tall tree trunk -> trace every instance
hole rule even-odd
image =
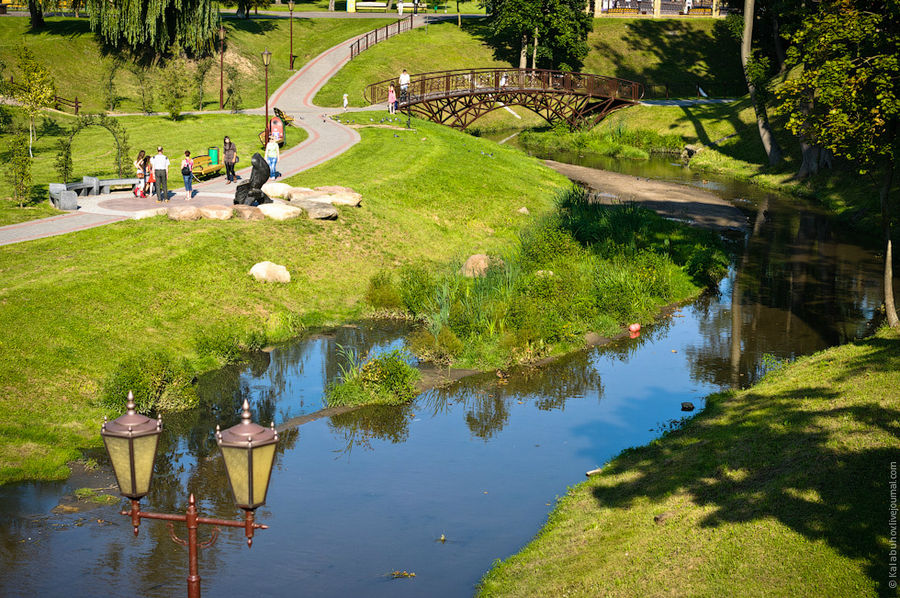
[[[329,0],[329,6],[328,10],[331,12],[334,12],[335,10],[335,0]]]
[[[781,36],[777,17],[773,15],[772,20],[772,25],[773,43],[777,60],[778,60],[779,72],[784,72],[786,56],[783,43]]]
[[[43,29],[44,25],[43,7],[41,1],[41,0],[28,0],[28,4],[30,17],[31,30]]]
[[[536,70],[536,61],[538,49],[539,37],[539,32],[538,27],[535,27],[534,34],[534,43],[532,57],[532,63],[531,68]]]
[[[885,312],[889,326],[896,328],[900,327],[900,321],[898,317],[894,301],[893,290],[891,225],[890,217],[889,200],[890,189],[893,182],[894,162],[893,158],[887,166],[882,186],[880,192],[882,227],[886,249],[884,269],[884,295]]]
[[[528,43],[527,34],[523,34],[522,36],[520,53],[519,68],[523,69],[527,68],[527,47]]]
[[[32,147],[33,143],[34,135],[34,117],[30,117],[29,122],[29,157],[33,159]]]
[[[741,61],[751,100],[755,110],[760,137],[770,165],[777,165],[783,160],[782,151],[774,137],[768,118],[765,104],[758,99],[756,87],[748,71],[747,66],[751,56],[754,11],[755,7],[755,0],[744,0],[744,26],[741,47]]]

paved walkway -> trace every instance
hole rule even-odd
[[[350,58],[350,47],[359,35],[325,51],[305,65],[274,92],[269,99],[270,108],[276,106],[295,118],[295,123],[307,131],[309,137],[300,144],[281,153],[276,169],[282,179],[320,164],[346,151],[360,140],[359,134],[354,130],[332,120],[329,116],[343,111],[339,108],[325,108],[314,106],[313,99],[319,90]],[[131,218],[140,218],[157,214],[160,207],[154,199],[135,198],[129,191],[104,195],[79,198],[79,211],[72,213],[8,226],[0,227],[0,245],[8,244],[63,234]],[[168,205],[191,205],[232,204],[235,185],[227,185],[224,175],[194,186],[195,196],[189,201],[185,200],[183,187],[169,189],[172,199]],[[237,171],[239,177],[248,177],[250,173],[250,158],[253,152],[246,148],[238,148],[241,161],[246,167]],[[425,24],[424,17],[418,16],[414,23],[417,28]],[[244,112],[251,114],[263,114],[263,107]]]

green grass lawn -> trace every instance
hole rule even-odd
[[[287,181],[297,185],[347,184],[364,194],[362,208],[340,208],[340,219],[334,222],[295,220],[285,222],[207,221],[180,224],[161,218],[123,222],[63,236],[0,247],[0,350],[6,359],[0,360],[0,482],[65,477],[65,462],[79,456],[79,449],[99,447],[98,429],[103,413],[97,405],[99,385],[127,353],[162,348],[192,359],[199,369],[217,365],[198,361],[195,340],[200,332],[223,326],[235,332],[269,329],[293,313],[312,321],[340,321],[361,314],[360,299],[373,272],[407,263],[443,263],[467,254],[499,251],[512,243],[529,218],[516,212],[523,205],[535,216],[551,209],[556,192],[568,184],[564,178],[523,153],[428,123],[414,120],[415,132],[361,128],[362,141],[343,155]],[[285,265],[293,275],[288,285],[260,284],[247,274],[253,264],[266,259]],[[239,150],[245,143],[232,128]],[[495,153],[492,159],[481,155],[485,150]]]
[[[316,95],[314,103],[324,106],[340,106],[343,93],[348,93],[351,106],[366,106],[362,90],[369,84],[399,75],[402,69],[415,73],[474,67],[509,67],[509,63],[496,60],[493,49],[482,39],[486,34],[486,26],[481,19],[474,21],[465,21],[461,30],[455,23],[446,22],[419,29],[393,37],[369,49],[343,67]]]
[[[569,490],[552,512],[546,526],[522,552],[497,565],[483,578],[480,596],[792,596],[897,596],[888,585],[891,462],[898,462],[900,409],[896,390],[900,382],[900,334],[884,330],[874,337],[818,353],[783,368],[748,390],[711,396],[705,409],[681,429],[643,447],[626,450],[603,468],[603,472]]]
[[[729,83],[737,83],[740,88],[738,95],[746,92],[746,86],[741,87],[743,76],[740,64],[738,43],[726,33],[723,21],[716,19],[620,19],[604,18],[594,20],[594,28],[588,39],[590,50],[583,68],[585,72],[617,77],[649,84],[678,84],[703,82],[716,88]]]
[[[16,53],[22,42],[32,49],[38,59],[51,70],[58,88],[58,95],[71,99],[77,96],[89,113],[105,110],[102,84],[104,68],[113,59],[103,53],[86,20],[60,17],[48,18],[46,28],[37,34],[29,32],[28,17],[3,17],[0,21],[0,63],[6,64],[6,76],[16,75]],[[244,108],[255,108],[264,104],[264,70],[260,54],[266,49],[273,53],[269,71],[269,88],[270,94],[293,73],[289,70],[290,22],[286,19],[225,19],[226,37],[225,65],[235,67],[239,74],[239,89]],[[293,44],[296,69],[327,49],[354,36],[395,21],[395,19],[295,19],[293,26]],[[141,108],[139,83],[127,64],[116,73],[114,81],[120,101],[116,112],[139,112]],[[217,54],[204,84],[204,109],[219,109],[219,62]],[[160,97],[165,82],[155,68],[151,68],[150,81],[156,97]],[[154,110],[163,111],[162,102],[156,100]],[[186,100],[183,110],[197,109]]]
[[[221,148],[224,135],[229,135],[238,148],[239,155],[246,156],[247,162],[254,151],[261,151],[256,134],[264,128],[263,116],[208,114],[202,116],[184,115],[177,121],[158,116],[141,116],[123,117],[119,119],[126,131],[130,148],[125,176],[132,178],[134,169],[131,164],[140,149],[154,155],[157,146],[161,144],[170,160],[169,180],[174,189],[181,186],[180,159],[186,149],[194,155],[206,154],[209,147],[214,146]],[[57,153],[57,142],[76,118],[65,115],[54,114],[44,122],[39,120],[39,136],[34,146],[32,204],[23,210],[10,200],[0,200],[0,226],[58,213],[46,204],[48,183],[61,182],[54,166]],[[72,180],[80,180],[82,176],[115,176],[115,146],[112,136],[102,127],[89,127],[81,131],[74,139],[72,150],[73,169]],[[286,147],[294,146],[308,137],[305,130],[292,127],[287,132]],[[7,176],[0,178],[0,197],[7,198],[13,193]],[[9,134],[0,134],[0,147],[8,144]]]

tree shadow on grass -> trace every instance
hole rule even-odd
[[[900,436],[900,411],[875,402],[866,403],[825,386],[808,386],[772,395],[753,392],[738,397],[728,394],[711,397],[703,414],[683,429],[652,445],[627,451],[603,471],[605,475],[628,474],[628,480],[611,486],[592,488],[593,495],[604,507],[626,509],[645,499],[661,501],[674,493],[685,493],[693,503],[709,512],[700,522],[701,527],[717,527],[731,523],[775,520],[812,541],[823,541],[850,560],[864,561],[867,574],[879,583],[880,593],[887,595],[888,482],[890,462],[898,460],[897,440]],[[900,342],[879,338],[860,342],[875,348],[846,374],[900,369]]]

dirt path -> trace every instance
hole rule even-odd
[[[597,192],[593,196],[602,203],[610,204],[628,201],[633,201],[653,210],[667,218],[683,221],[692,225],[721,231],[747,228],[747,218],[737,207],[709,192],[683,185],[649,179],[545,160],[546,165],[572,180],[585,185]]]

